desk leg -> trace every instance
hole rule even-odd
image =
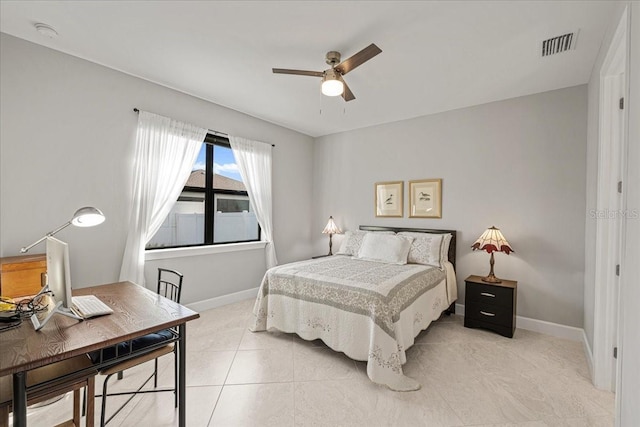
[[[178,378],[179,382],[178,387],[179,427],[186,427],[186,323],[182,323],[178,327],[180,338],[178,342],[178,351],[179,373]]]
[[[13,427],[26,427],[27,424],[26,419],[26,409],[27,405],[26,392],[26,372],[18,372],[13,374]]]

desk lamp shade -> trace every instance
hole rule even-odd
[[[342,232],[338,226],[335,223],[331,215],[330,217],[327,224],[322,232],[324,234],[329,234],[329,254],[327,255],[332,255],[332,235],[335,234],[341,234]]]
[[[103,213],[98,209],[94,207],[84,207],[79,209],[75,212],[71,221],[72,225],[80,227],[91,227],[100,224],[105,221],[105,217]]]
[[[493,226],[488,229],[477,239],[475,243],[471,246],[473,250],[483,250],[491,254],[490,263],[490,271],[489,275],[483,278],[483,281],[491,283],[501,283],[501,280],[494,275],[494,252],[503,252],[508,255],[513,249],[502,234],[499,229]]]

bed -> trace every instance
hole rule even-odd
[[[333,350],[342,352],[352,359],[367,362],[367,376],[374,382],[398,391],[418,390],[421,386],[417,381],[404,375],[401,367],[406,361],[406,350],[413,345],[415,337],[445,312],[452,312],[457,295],[455,271],[456,231],[372,226],[360,226],[358,231],[347,232],[343,244],[336,255],[286,264],[269,269],[263,278],[253,312],[252,332],[275,330],[296,334],[306,340],[320,339]]]

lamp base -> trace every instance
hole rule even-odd
[[[482,277],[482,281],[489,283],[501,283],[502,281],[494,275],[494,254],[492,250],[490,260],[490,270],[489,275],[483,278]]]
[[[329,252],[327,256],[332,256],[332,233],[329,233]]]
[[[496,275],[491,274],[490,275],[482,278],[482,281],[489,283],[500,283],[503,281],[495,276]]]

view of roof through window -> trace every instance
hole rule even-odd
[[[259,239],[259,229],[255,215],[251,209],[245,186],[240,175],[232,150],[228,147],[203,143],[183,191],[159,230],[147,244],[146,249],[188,246],[215,243],[253,241]],[[208,219],[205,217],[207,192],[206,187],[206,166],[208,149],[213,151],[213,216],[212,220],[213,238],[206,239],[206,223]]]
[[[247,191],[241,177],[231,149],[225,147],[214,145],[214,168],[213,188],[216,189],[238,191]],[[201,149],[195,162],[190,176],[185,185],[187,187],[192,187],[205,188],[206,144],[203,144]]]

